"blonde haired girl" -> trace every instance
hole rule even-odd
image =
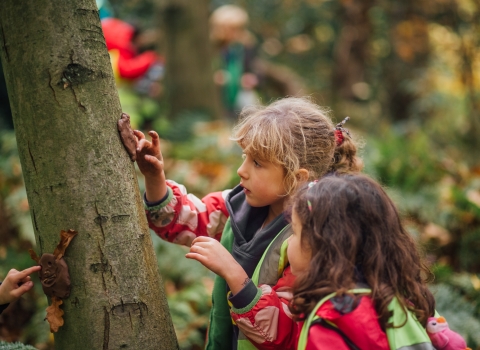
[[[158,136],[155,132],[150,131],[151,143],[140,131],[134,131],[138,139],[137,163],[145,178],[146,189],[145,198],[146,212],[150,227],[162,238],[171,242],[191,246],[187,258],[195,259],[217,274],[212,297],[213,302],[208,335],[207,349],[230,349],[271,348],[294,349],[298,329],[284,301],[291,298],[290,288],[293,282],[286,256],[286,240],[291,234],[291,228],[283,214],[285,204],[299,184],[320,177],[328,172],[353,172],[361,170],[361,163],[356,156],[356,149],[350,137],[340,129],[335,129],[327,111],[305,98],[286,98],[277,101],[266,107],[257,106],[244,109],[240,116],[240,122],[234,129],[232,138],[243,148],[244,160],[237,172],[240,177],[240,184],[232,190],[212,193],[201,199],[187,193],[185,187],[165,178]]]

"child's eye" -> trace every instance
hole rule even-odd
[[[260,167],[260,164],[255,160],[253,160],[255,168],[256,167]]]

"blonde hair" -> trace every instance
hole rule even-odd
[[[249,21],[249,17],[246,11],[240,7],[233,5],[224,5],[219,7],[214,11],[212,13],[210,19],[210,23],[213,25],[229,26],[246,27]]]
[[[308,171],[309,181],[320,177],[329,171],[335,171],[334,160],[336,145],[334,134],[334,125],[329,117],[330,111],[326,108],[320,107],[307,98],[288,97],[277,101],[267,106],[252,106],[244,108],[241,113],[239,123],[235,126],[231,139],[235,141],[241,146],[245,153],[251,154],[261,160],[282,166],[285,170],[285,187],[288,196],[294,191],[298,184],[297,171],[302,168]],[[345,141],[352,140],[345,134]]]

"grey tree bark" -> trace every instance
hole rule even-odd
[[[65,325],[55,335],[56,349],[82,350],[92,349],[174,349],[178,347],[141,201],[134,168],[119,138],[116,124],[122,112],[95,2],[94,0],[72,0],[66,1],[44,0],[30,1],[2,0],[0,6],[0,36],[1,58],[6,78],[23,172],[37,244],[37,254],[52,253],[59,240],[60,230],[74,229],[79,232],[67,249],[65,259],[69,267],[72,285],[71,295],[63,304]]]
[[[186,112],[201,112],[213,117],[218,117],[220,108],[216,89],[213,81],[212,60],[212,50],[209,38],[208,19],[209,0],[203,0],[190,1],[184,0],[159,0],[161,24],[164,32],[165,42],[167,98],[171,117],[175,118]]]

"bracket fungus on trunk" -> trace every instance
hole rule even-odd
[[[43,268],[38,272],[44,293],[51,298],[52,304],[46,308],[47,314],[46,318],[50,325],[51,332],[57,332],[59,327],[63,326],[64,322],[63,317],[64,311],[60,309],[60,305],[64,302],[61,300],[69,297],[71,286],[67,263],[63,258],[65,251],[73,238],[77,235],[77,231],[71,229],[67,231],[61,231],[59,243],[55,249],[53,254],[45,253],[39,258],[35,252],[31,248],[29,251],[32,259]]]

